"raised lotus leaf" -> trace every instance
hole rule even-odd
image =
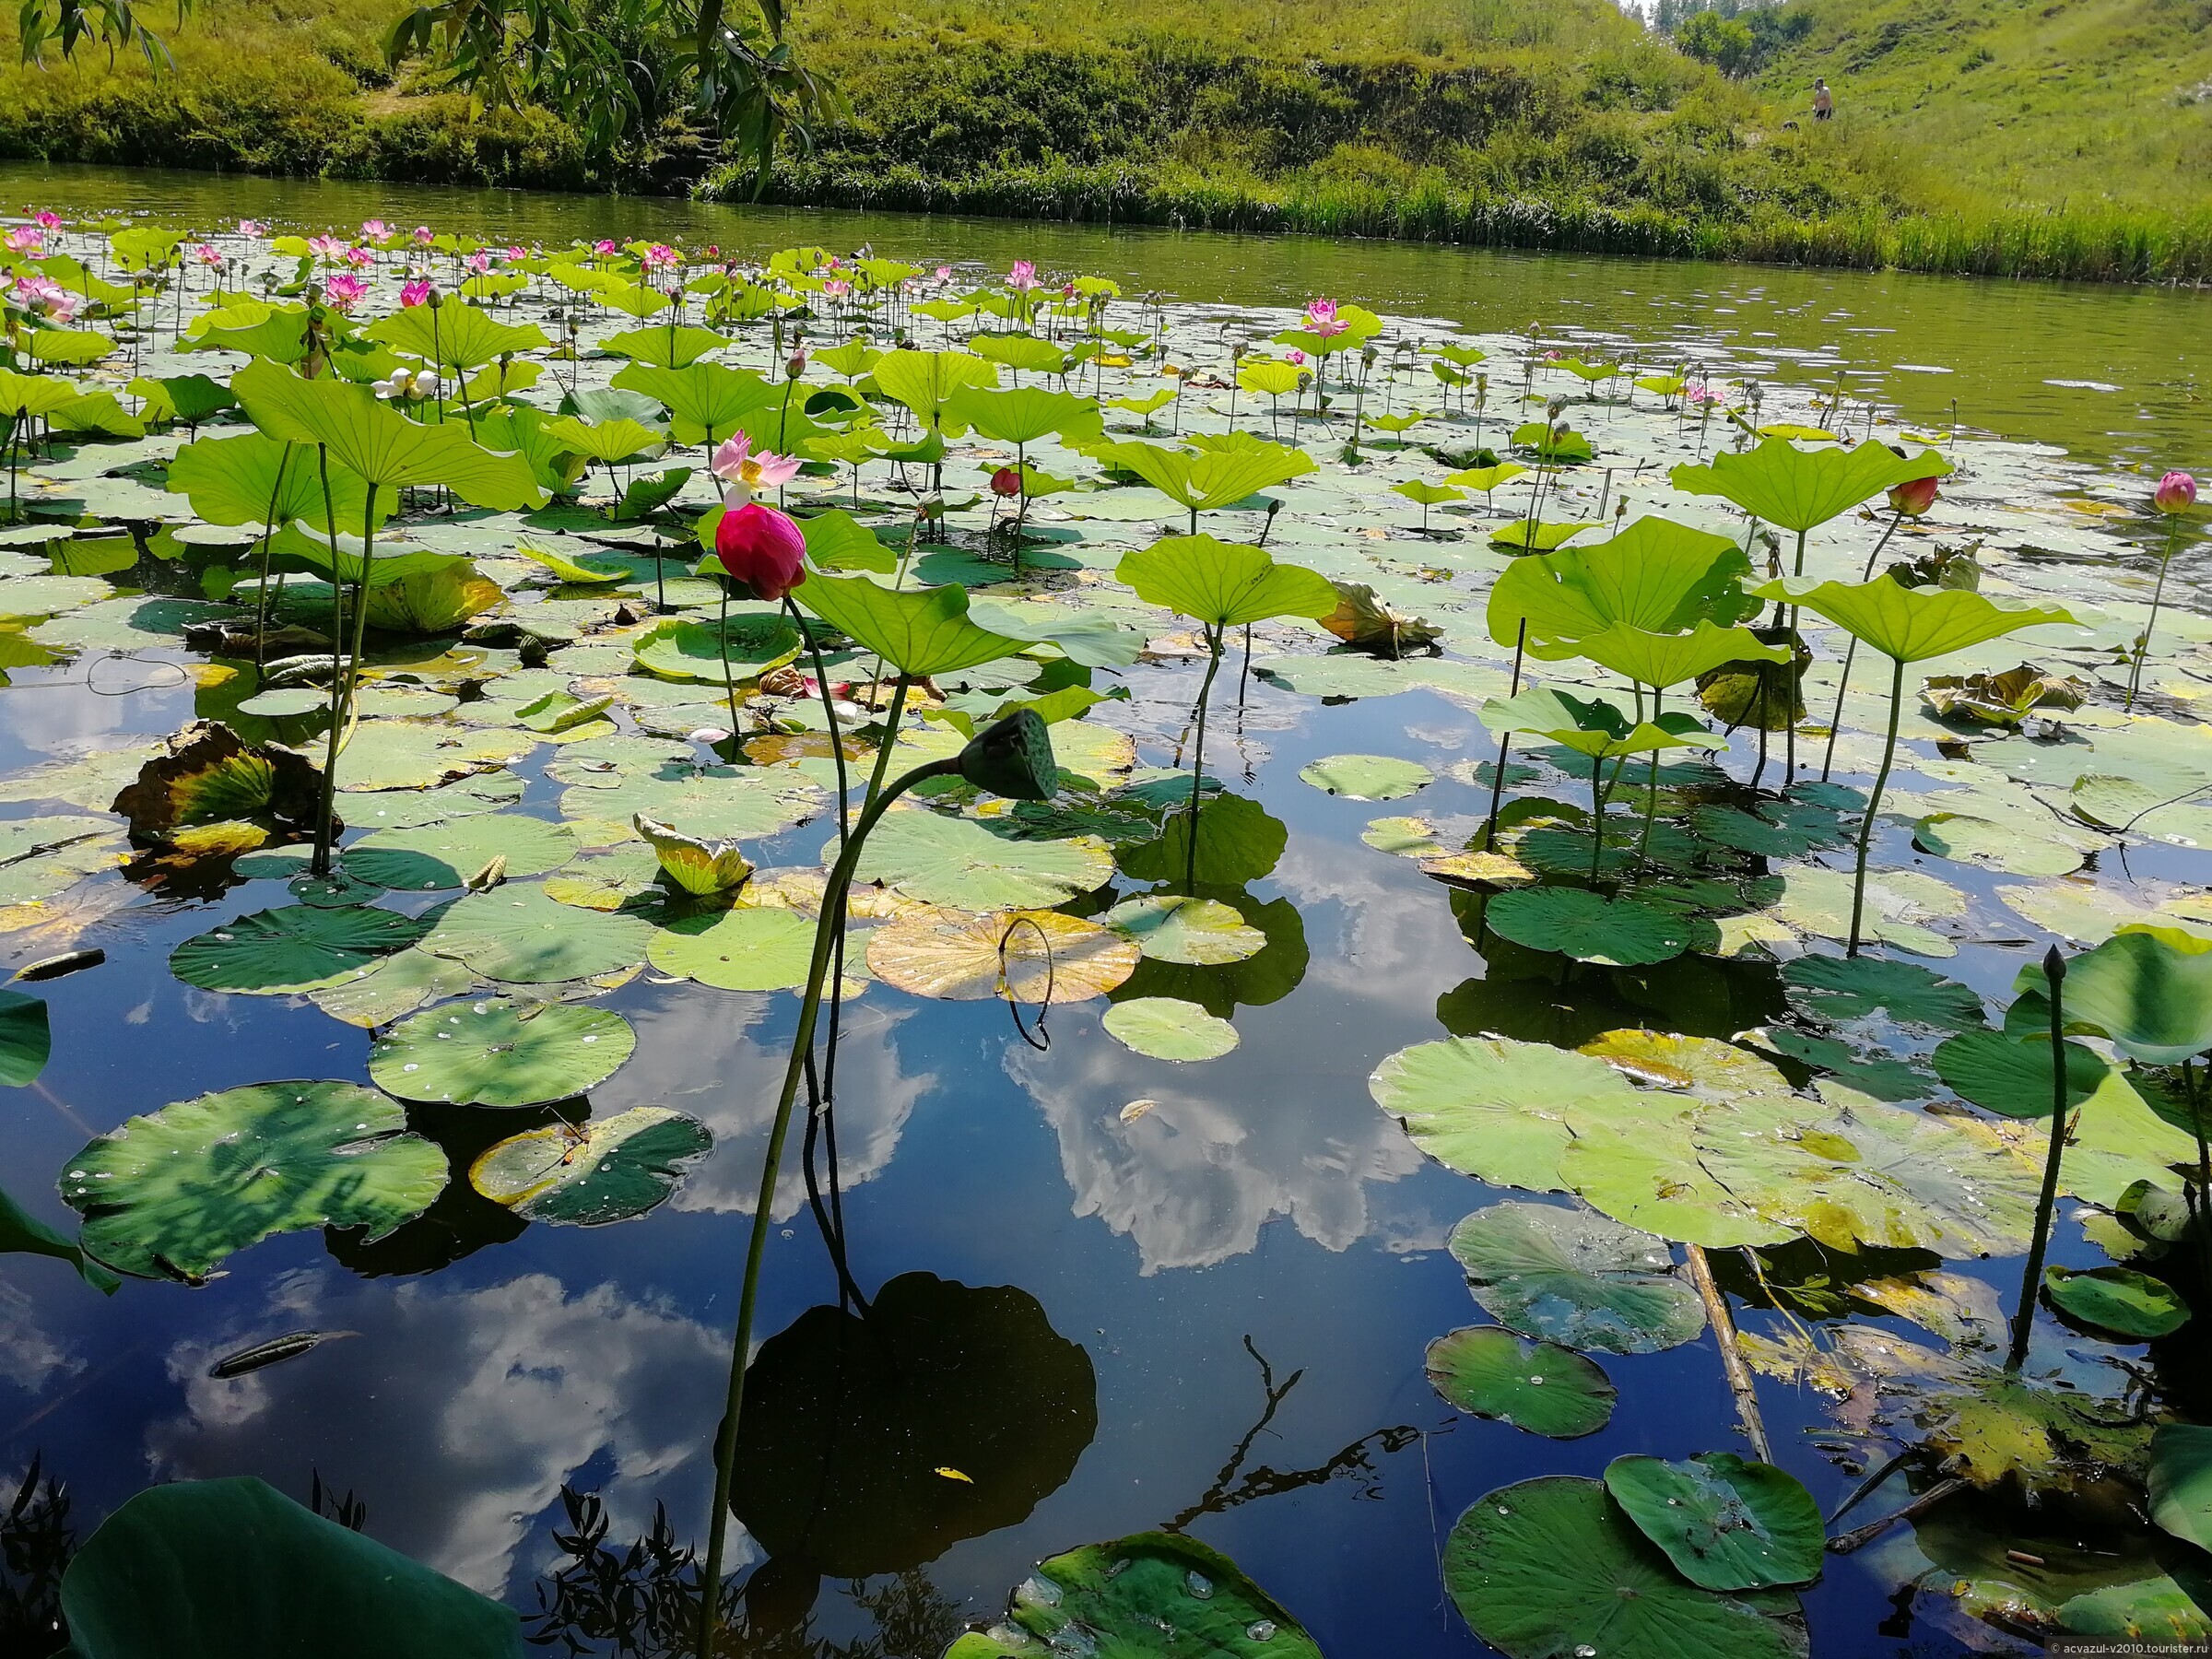
[[[2042,707],[2066,711],[2079,708],[2091,692],[2088,683],[2076,677],[2053,674],[2025,664],[2007,671],[1931,677],[1923,682],[1922,698],[1937,715],[1975,724],[2018,727],[2032,711]]]

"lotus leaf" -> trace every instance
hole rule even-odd
[[[1447,1402],[1463,1410],[1553,1439],[1573,1439],[1603,1429],[1612,1415],[1618,1392],[1597,1363],[1554,1343],[1528,1341],[1500,1326],[1472,1326],[1454,1331],[1429,1344],[1426,1365],[1430,1382]]]
[[[204,990],[255,994],[279,994],[312,990],[339,982],[375,959],[415,944],[430,930],[434,920],[362,905],[327,906],[301,904],[250,913],[184,941],[172,951],[169,966],[180,980]]]
[[[1239,1040],[1234,1026],[1194,1004],[1170,997],[1144,996],[1119,1001],[1106,1011],[1101,1023],[1108,1033],[1134,1052],[1157,1059],[1179,1062],[1213,1060],[1236,1049]]]
[[[930,911],[904,916],[870,935],[866,953],[869,970],[887,982],[914,994],[959,1000],[1003,997],[1012,1001],[1039,1004],[1079,1001],[1105,994],[1128,980],[1140,959],[1135,945],[1096,923],[1044,910],[1016,910],[978,915]]]
[[[1215,965],[1249,959],[1266,947],[1265,935],[1248,924],[1233,906],[1211,900],[1168,893],[1142,895],[1122,901],[1100,918],[1103,924],[1134,941],[1148,959],[1194,965]]]
[[[673,920],[653,934],[647,959],[656,971],[727,991],[768,991],[798,988],[806,982],[816,932],[812,923],[788,910],[742,907]]]
[[[1723,496],[1762,522],[1794,532],[1807,532],[1901,483],[1950,475],[1952,466],[1932,449],[1909,457],[1873,442],[1849,449],[1800,450],[1784,437],[1770,437],[1747,453],[1717,454],[1710,465],[1678,465],[1671,476],[1675,487],[1691,494]]]
[[[1692,1341],[1704,1327],[1704,1312],[1695,1290],[1676,1277],[1673,1257],[1665,1241],[1587,1212],[1533,1203],[1505,1202],[1474,1213],[1456,1225],[1449,1240],[1452,1252],[1467,1272],[1476,1300],[1502,1324],[1525,1335],[1579,1348],[1597,1347],[1618,1353],[1646,1353]]]
[[[634,968],[644,962],[653,930],[649,923],[636,917],[598,913],[559,903],[536,885],[509,885],[465,897],[453,904],[422,941],[425,950],[463,962],[483,977],[508,983],[535,984],[591,978]]]
[[[65,1165],[59,1187],[64,1200],[86,1217],[81,1241],[87,1253],[124,1273],[200,1282],[228,1255],[274,1233],[322,1227],[366,1227],[373,1240],[426,1209],[447,1183],[446,1156],[432,1144],[406,1132],[404,1109],[387,1097],[348,1082],[284,1081],[229,1089],[170,1106],[93,1140]]]
[[[2169,1335],[2189,1320],[2190,1310],[2165,1282],[2127,1267],[2111,1266],[2077,1271],[2055,1265],[2045,1270],[2042,1292],[2057,1309],[2078,1322],[2129,1340],[2147,1341]]]
[[[972,911],[1054,906],[1102,885],[1112,876],[1113,857],[1106,843],[1089,835],[1057,841],[1016,841],[998,834],[976,821],[912,809],[888,814],[878,823],[861,852],[855,879],[887,886],[929,903]],[[828,865],[839,850],[834,840],[825,845],[821,861]]]
[[[501,1140],[476,1158],[468,1176],[474,1190],[528,1221],[593,1227],[638,1218],[669,1198],[689,1165],[712,1150],[712,1135],[694,1119],[661,1107],[632,1108],[604,1121],[573,1126],[559,1123]]]
[[[1801,1482],[1769,1463],[1748,1461],[1730,1453],[1707,1453],[1678,1463],[1641,1455],[1619,1456],[1606,1467],[1606,1489],[1648,1539],[1659,1547],[1688,1580],[1710,1591],[1742,1591],[1804,1583],[1820,1575],[1826,1540],[1819,1508]]]
[[[399,1022],[374,1042],[369,1059],[370,1077],[400,1099],[508,1108],[535,1105],[584,1094],[619,1068],[635,1048],[635,1032],[620,1016],[605,1009],[564,1003],[539,1007],[488,998],[428,1008]]]

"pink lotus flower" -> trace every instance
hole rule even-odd
[[[30,225],[14,227],[7,232],[6,245],[9,252],[36,257],[42,254],[44,232],[41,228]]]
[[[40,228],[46,230],[59,230],[64,223],[61,217],[52,210],[40,210],[34,217],[34,223]]]
[[[18,302],[38,314],[56,323],[66,324],[75,317],[79,298],[42,275],[32,273],[17,277],[15,284],[16,297]]]
[[[618,251],[617,242],[611,240],[602,240],[595,242],[593,247],[593,253],[598,257],[610,257]]]
[[[841,279],[831,279],[824,284],[823,291],[827,297],[833,299],[842,299],[852,295],[853,286],[848,281]]]
[[[746,584],[758,598],[777,601],[806,581],[804,535],[795,522],[779,511],[750,501],[726,512],[716,528],[715,556],[730,576]]]
[[[210,243],[201,243],[194,248],[194,253],[198,262],[205,266],[213,267],[221,265],[224,262],[224,255]]]
[[[468,257],[464,263],[465,268],[472,274],[480,275],[488,273],[491,267],[488,253],[478,251]]]
[[[1034,262],[1023,260],[1013,263],[1007,280],[1007,286],[1015,290],[1026,292],[1038,287],[1039,281]]]
[[[1307,361],[1306,354],[1301,349],[1292,348],[1286,355],[1287,360],[1295,366],[1303,367]]]
[[[433,285],[428,277],[416,277],[403,283],[400,292],[400,302],[403,308],[411,308],[422,305],[429,301],[433,292]]]
[[[994,472],[989,481],[989,487],[993,494],[1002,499],[1012,499],[1022,494],[1022,477],[1016,468],[1006,465]]]
[[[241,237],[250,238],[257,238],[266,234],[267,227],[265,222],[247,218],[238,221],[236,233]]]
[[[375,263],[375,255],[368,249],[359,245],[347,249],[344,256],[345,263],[353,270],[363,270],[372,268]]]
[[[360,278],[346,273],[337,273],[327,278],[324,288],[325,301],[333,308],[342,312],[348,312],[368,296],[368,285]]]
[[[381,241],[390,235],[391,231],[386,222],[379,218],[370,218],[361,223],[359,234],[365,241]]]
[[[1939,493],[1939,481],[1936,477],[1906,481],[1888,491],[1888,500],[1892,509],[1904,516],[1918,518],[1925,514],[1934,505]]]
[[[418,246],[428,247],[434,241],[434,234],[428,225],[419,225],[412,230],[411,240]]]
[[[310,239],[307,245],[310,253],[319,259],[329,260],[337,258],[347,251],[347,245],[344,241],[334,236],[324,234]]]
[[[1722,394],[1703,380],[1688,382],[1684,390],[1685,400],[1693,406],[1715,406],[1724,401]]]
[[[674,248],[666,244],[655,243],[649,246],[641,256],[641,263],[643,268],[649,270],[673,269],[680,263],[680,257]]]
[[[952,267],[948,265],[938,265],[934,274],[935,282],[940,285],[949,284],[952,278]]]
[[[2179,470],[2169,472],[2162,477],[2154,493],[2154,503],[2159,512],[2171,515],[2184,512],[2194,506],[2197,498],[2197,485],[2192,475]]]
[[[766,451],[752,453],[750,436],[740,432],[717,447],[710,460],[710,471],[724,487],[724,510],[734,512],[747,503],[757,491],[780,488],[799,473],[801,463],[796,457],[778,455]]]
[[[512,245],[506,250],[504,258],[510,263],[520,262],[529,257],[528,251],[521,245]]]
[[[1347,330],[1350,324],[1338,318],[1336,302],[1333,299],[1320,298],[1309,302],[1305,309],[1306,330],[1323,338],[1332,337]]]

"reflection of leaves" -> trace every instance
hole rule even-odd
[[[1202,965],[1145,956],[1115,994],[1116,1001],[1145,997],[1172,998],[1195,1004],[1218,1018],[1228,1019],[1239,1006],[1260,1006],[1279,1001],[1300,983],[1311,959],[1301,915],[1292,900],[1280,898],[1263,904],[1252,899],[1241,888],[1198,886],[1196,897],[1233,907],[1242,917],[1244,927],[1263,935],[1266,944],[1255,953],[1238,960]]]
[[[1203,801],[1197,815],[1195,861],[1192,860],[1193,824],[1187,809],[1168,818],[1158,839],[1119,850],[1118,862],[1124,874],[1139,880],[1183,882],[1186,876],[1200,886],[1240,887],[1271,874],[1288,843],[1288,828],[1253,799],[1221,794]]]
[[[896,1571],[934,1559],[953,1543],[1018,1523],[1064,1482],[1096,1430],[1095,1378],[1088,1355],[1054,1332],[1036,1300],[1013,1288],[974,1288],[912,1272],[884,1286],[865,1319],[835,1307],[815,1307],[762,1346],[751,1362],[731,1508],[771,1554],[843,1578]]]

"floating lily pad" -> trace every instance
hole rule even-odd
[[[1918,965],[1866,956],[1853,958],[1807,954],[1789,961],[1783,970],[1784,981],[1801,995],[1792,998],[1819,1019],[1848,1022],[1883,1013],[1900,1025],[1966,1031],[1983,1026],[1984,1018],[1981,998],[1969,988]]]
[[[712,1135],[696,1120],[663,1107],[636,1107],[604,1121],[575,1127],[557,1124],[500,1141],[478,1156],[470,1168],[469,1182],[478,1193],[533,1222],[594,1226],[632,1219],[649,1213],[671,1195],[688,1166],[712,1150]]]
[[[389,910],[359,905],[332,907],[300,904],[251,913],[182,942],[171,953],[170,967],[180,980],[205,990],[256,994],[272,994],[312,990],[336,983],[377,958],[416,944],[432,928],[433,917],[409,917]]]
[[[616,1072],[635,1050],[636,1033],[622,1017],[609,1010],[576,1004],[522,1006],[498,997],[428,1008],[399,1022],[371,1046],[369,1073],[377,1084],[400,1099],[510,1108],[540,1104],[586,1093]]]
[[[2212,1427],[2171,1422],[2157,1429],[2151,1437],[2148,1489],[2152,1520],[2164,1530],[2202,1548],[2212,1549]]]
[[[870,935],[866,954],[870,971],[886,982],[913,994],[959,1000],[1004,997],[1023,1003],[1075,1002],[1104,994],[1127,980],[1137,966],[1140,953],[1127,939],[1094,923],[1052,911],[1015,911],[971,916],[936,911],[904,916]]]
[[[1820,1573],[1826,1539],[1820,1512],[1810,1493],[1794,1477],[1767,1463],[1749,1461],[1731,1453],[1707,1453],[1678,1463],[1639,1454],[1616,1458],[1604,1474],[1606,1490],[1649,1540],[1659,1547],[1686,1578],[1710,1591],[1742,1591],[1807,1583]]]
[[[1774,1591],[1731,1596],[1700,1588],[1683,1580],[1665,1555],[1630,1524],[1598,1481],[1551,1476],[1500,1488],[1476,1500],[1455,1524],[1444,1548],[1444,1584],[1477,1635],[1511,1659],[1564,1659],[1568,1654],[1606,1659],[1803,1659],[1809,1648],[1794,1596]]]
[[[66,889],[88,874],[117,866],[128,853],[127,844],[111,823],[78,816],[43,816],[0,821],[0,904],[23,904],[49,898]]]
[[[1349,754],[1330,756],[1306,765],[1299,774],[1303,781],[1329,794],[1363,801],[1394,800],[1414,794],[1433,782],[1435,774],[1427,767],[1410,760],[1385,756]]]
[[[1664,1240],[1586,1212],[1532,1203],[1504,1202],[1476,1212],[1456,1224],[1449,1240],[1452,1253],[1467,1271],[1476,1300],[1502,1324],[1526,1335],[1556,1341],[1568,1347],[1632,1354],[1657,1351],[1692,1340],[1704,1329],[1704,1311],[1695,1289],[1675,1276],[1672,1252]]]
[[[1182,1062],[1213,1060],[1236,1049],[1239,1040],[1234,1026],[1194,1004],[1170,997],[1135,997],[1116,1004],[1104,1014],[1102,1024],[1107,1032],[1131,1050],[1152,1058]]]
[[[417,891],[460,888],[495,865],[507,880],[542,875],[567,865],[580,849],[576,835],[564,825],[512,813],[486,813],[415,828],[379,830],[345,849],[343,866],[348,875],[392,890]]]
[[[647,959],[660,972],[731,991],[769,991],[798,988],[806,982],[816,933],[815,923],[788,910],[743,907],[675,920],[653,934]]]
[[[1186,809],[1169,815],[1158,838],[1121,849],[1117,855],[1122,870],[1136,881],[1189,881],[1208,886],[1240,887],[1266,877],[1274,870],[1288,844],[1288,829],[1254,801],[1233,794],[1205,799],[1196,817],[1194,855],[1193,818]]]
[[[346,1023],[368,1029],[387,1024],[426,1005],[461,994],[475,985],[477,976],[465,964],[417,948],[400,950],[352,971],[337,982],[309,993],[309,1000],[328,1015]]]
[[[1697,921],[1631,899],[1608,899],[1583,888],[1537,887],[1500,893],[1486,910],[1486,924],[1500,936],[1534,949],[1555,951],[1579,959],[1614,966],[1637,966],[1667,960],[1695,947],[1702,934],[1711,937],[1710,924],[1701,931]]]
[[[510,983],[534,984],[591,978],[637,967],[646,959],[653,932],[652,924],[638,917],[592,912],[555,901],[540,885],[507,885],[458,900],[422,942],[425,949],[463,962],[483,977]]]
[[[1472,1326],[1452,1332],[1429,1344],[1426,1365],[1430,1382],[1446,1401],[1462,1410],[1550,1438],[1571,1439],[1597,1431],[1610,1419],[1618,1392],[1595,1361],[1553,1343],[1529,1341],[1500,1326]]]
[[[1621,1073],[1594,1057],[1544,1044],[1497,1038],[1455,1038],[1415,1045],[1387,1058],[1370,1078],[1370,1092],[1383,1111],[1400,1121],[1422,1149],[1453,1169],[1493,1184],[1542,1192],[1563,1187],[1558,1165],[1572,1136],[1564,1114],[1580,1105],[1593,1105],[1608,1116],[1640,1110],[1635,1089]]]
[[[127,1122],[119,1129],[94,1140],[64,1166],[62,1198],[86,1217],[81,1242],[89,1254],[124,1273],[200,1281],[230,1253],[275,1233],[321,1227],[363,1227],[373,1241],[426,1209],[447,1183],[447,1159],[437,1146],[406,1131],[406,1112],[391,1099],[349,1082],[289,1081],[258,1084],[206,1095]]]
[[[602,818],[629,825],[639,814],[697,839],[738,841],[762,837],[794,827],[821,808],[825,794],[818,785],[788,769],[704,767],[665,760],[650,770],[625,768],[610,787],[573,787],[563,793],[559,809],[567,818]]]
[[[341,753],[337,771],[338,789],[349,792],[425,790],[478,773],[498,770],[530,753],[539,743],[537,735],[506,727],[474,727],[418,721],[365,720],[355,729]]]
[[[1055,1659],[1066,1653],[1162,1654],[1161,1633],[1172,1629],[1180,1659],[1320,1659],[1320,1649],[1297,1620],[1222,1554],[1182,1535],[1153,1533],[1086,1547],[1046,1560],[1014,1594],[1007,1622],[959,1638],[944,1659]]]
[[[1246,924],[1235,907],[1217,900],[1170,893],[1135,896],[1118,904],[1100,917],[1101,924],[1133,940],[1146,957],[1191,965],[1216,965],[1246,959],[1266,947],[1266,935]]]
[[[1017,841],[996,834],[973,820],[915,810],[890,813],[879,821],[862,851],[855,879],[878,883],[929,903],[971,911],[1049,908],[1104,884],[1113,874],[1113,854],[1105,842],[1088,835],[1060,841]],[[824,847],[823,864],[833,863],[838,846],[833,840]]]
[[[2154,1340],[2177,1331],[2190,1317],[2189,1309],[2166,1282],[2124,1266],[2107,1266],[2081,1271],[2054,1266],[2045,1270],[2043,1292],[2061,1312],[2081,1323],[2134,1341]]]

